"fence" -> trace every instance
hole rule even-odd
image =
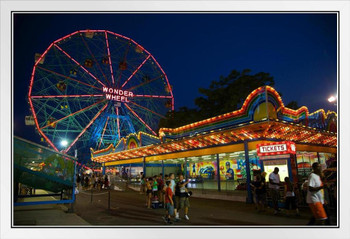
[[[91,204],[94,203],[94,202],[103,207],[107,206],[107,209],[110,210],[111,208],[111,193],[111,189],[107,189],[107,191],[103,192],[97,191],[93,189],[89,189],[91,190],[82,191],[84,190],[79,191],[79,193],[90,197],[90,202]]]

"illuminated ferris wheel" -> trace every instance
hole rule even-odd
[[[43,54],[37,54],[30,82],[28,97],[31,110],[37,130],[45,141],[57,151],[64,149],[66,153],[75,145],[99,149],[118,142],[123,137],[131,133],[142,131],[155,135],[158,128],[159,120],[164,117],[167,112],[174,109],[174,99],[171,86],[164,71],[156,60],[147,50],[130,38],[105,30],[80,30],[59,39],[50,44]],[[61,146],[62,142],[66,142],[66,146]]]

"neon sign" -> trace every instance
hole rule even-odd
[[[122,102],[129,102],[129,98],[132,97],[133,97],[133,93],[130,91],[129,91],[118,89],[107,87],[103,87],[103,91],[105,94],[106,99],[111,100]]]
[[[273,143],[258,144],[257,147],[257,152],[258,156],[276,155],[283,154],[295,154],[296,152],[295,142],[283,141],[281,142]]]

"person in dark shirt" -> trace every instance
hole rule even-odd
[[[163,176],[161,172],[157,178],[158,190],[157,194],[158,193],[159,202],[162,204],[164,203],[164,198],[163,189],[164,185]]]
[[[266,210],[264,208],[265,204],[266,192],[266,185],[265,178],[259,174],[256,176],[256,180],[253,182],[252,183],[253,188],[255,192],[255,200],[258,212]]]
[[[189,180],[187,181],[185,181],[184,176],[181,174],[180,173],[178,183],[176,184],[175,191],[176,196],[178,197],[177,212],[175,219],[179,220],[179,212],[183,207],[184,209],[184,216],[186,220],[189,220],[188,213],[189,207],[190,207],[188,194],[187,187],[188,182],[189,184]]]

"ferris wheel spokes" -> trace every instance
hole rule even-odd
[[[122,64],[120,66],[119,72],[120,70],[119,76],[117,82],[117,88],[119,88],[119,83],[121,79],[122,75],[122,71],[125,70],[126,63],[126,59],[129,51],[130,45],[131,44],[128,44],[125,51],[123,59],[124,60],[120,63],[118,64]],[[129,40],[130,42],[130,39]]]
[[[74,62],[80,67],[93,78],[97,81],[103,86],[106,87],[106,85],[104,84],[99,80],[90,72],[85,68],[78,62],[73,58],[66,52],[61,48],[57,45],[55,44],[53,45],[57,48],[63,53],[70,59]]]
[[[155,112],[154,111],[140,105],[132,101],[128,102],[131,103],[137,106],[138,107],[142,108],[143,109],[156,115],[162,118],[165,118],[165,116]]]
[[[112,85],[114,86],[114,75],[113,70],[112,63],[110,55],[109,42],[108,40],[107,31],[105,31],[106,44],[107,48],[108,58],[110,69],[112,81]]]
[[[129,81],[140,69],[147,61],[151,56],[152,55],[148,55],[146,59],[142,62],[132,74],[124,83],[121,87],[122,89]]]
[[[50,95],[34,96],[30,96],[30,98],[35,99],[39,99],[56,98],[68,98],[85,97],[101,97],[105,95],[101,94],[92,94],[90,95]]]
[[[94,117],[88,124],[81,132],[74,140],[71,144],[64,152],[67,153],[70,149],[76,142],[85,132],[98,117],[106,108],[108,104],[105,104],[104,106]]]
[[[150,83],[162,78],[163,76],[161,75],[157,77],[148,81],[143,82],[140,84],[127,89],[125,90],[130,91],[131,91],[138,88],[139,87],[143,86],[147,84],[151,84]]]
[[[142,119],[135,111],[133,111],[127,103],[124,103],[124,104],[130,111],[135,117],[137,117],[138,120],[145,126],[155,135],[157,135],[157,133],[155,133],[155,131],[143,120]]]
[[[90,48],[82,36],[81,34],[81,38],[89,53],[97,65],[100,71],[108,84],[110,84],[110,83],[107,78],[102,69],[99,63],[96,59],[94,55],[90,49]],[[113,76],[112,74],[112,78],[113,80]]]
[[[99,104],[104,101],[106,100],[103,100],[105,99],[101,100],[89,106],[79,110],[64,117],[55,121],[50,124],[48,124],[40,128],[41,129],[43,129],[49,127],[50,125],[54,125],[63,120],[68,118],[69,117],[76,115],[85,111],[92,108],[93,107]]]
[[[94,88],[100,91],[102,91],[101,89],[97,87],[86,83],[75,79],[71,77],[67,76],[64,75],[48,69],[38,66],[37,67],[37,68],[42,70],[53,74],[64,78],[70,80],[74,81],[80,84],[82,84],[86,86]]]
[[[120,139],[132,133],[143,131],[156,135],[159,121],[174,105],[172,89],[163,70],[153,56],[145,49],[130,38],[105,30],[81,30],[68,35],[53,42],[35,63],[30,81],[29,100],[33,117],[39,133],[56,151],[65,148],[65,152],[71,152],[73,148],[87,147],[102,148],[111,144],[116,145]],[[62,140],[68,140],[68,149],[60,145]]]
[[[120,128],[119,115],[119,111],[118,107],[116,107],[117,121],[118,136],[119,140],[120,138]]]
[[[99,141],[98,149],[99,149],[103,139],[104,134],[106,130],[107,125],[109,118],[108,116],[103,130],[103,131],[100,142]]]
[[[166,98],[171,99],[174,97],[170,96],[156,95],[133,95],[133,97],[148,98]]]

